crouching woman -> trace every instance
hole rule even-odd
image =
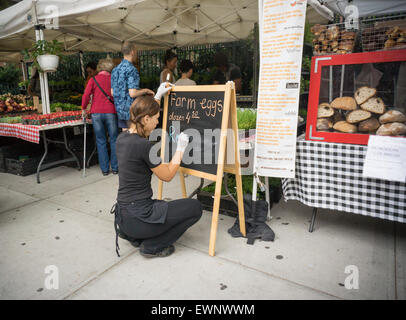
[[[119,187],[115,210],[116,244],[116,251],[118,255],[118,236],[129,241],[136,247],[140,246],[140,253],[146,257],[167,257],[175,251],[173,244],[185,231],[199,220],[202,214],[202,210],[200,202],[194,199],[181,199],[168,202],[152,199],[151,177],[153,173],[160,179],[167,182],[171,181],[178,169],[189,140],[188,135],[180,133],[176,151],[171,162],[167,164],[161,163],[158,157],[152,161],[150,154],[152,143],[147,139],[158,123],[159,113],[160,108],[158,103],[152,96],[143,96],[136,99],[130,109],[130,125],[129,130],[121,133],[117,139],[116,148],[119,170]]]

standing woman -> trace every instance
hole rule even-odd
[[[118,166],[116,154],[116,141],[118,133],[118,127],[116,111],[111,93],[111,72],[114,66],[113,62],[109,59],[103,59],[98,62],[97,68],[98,74],[94,77],[90,78],[82,98],[82,111],[84,115],[86,112],[86,108],[92,94],[93,96],[90,112],[92,120],[93,128],[95,133],[99,164],[103,175],[105,176],[110,173],[110,164],[113,174],[118,174]],[[111,154],[109,158],[107,147],[107,144],[106,129],[109,136]]]
[[[163,82],[154,98],[150,96],[141,96],[135,100],[130,109],[130,123],[129,130],[121,133],[117,140],[117,151],[119,167],[119,188],[115,209],[116,251],[118,255],[118,236],[131,242],[133,246],[140,247],[140,254],[146,257],[167,257],[175,251],[173,244],[185,231],[199,220],[202,214],[202,210],[200,202],[194,199],[181,199],[168,202],[152,199],[151,177],[153,173],[160,179],[167,182],[171,181],[178,169],[189,140],[186,134],[180,133],[176,151],[171,162],[166,164],[161,163],[161,159],[151,149],[153,144],[147,139],[158,123],[160,107],[158,102],[161,98],[170,88],[166,88]]]
[[[164,59],[164,67],[160,75],[160,83],[163,83],[167,81],[167,76],[169,73],[170,77],[168,81],[171,83],[175,83],[174,71],[177,65],[177,63],[178,59],[176,54],[172,51],[171,50],[167,50]]]

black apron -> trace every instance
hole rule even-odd
[[[167,214],[168,207],[168,203],[164,201],[160,200],[153,200],[149,198],[149,199],[138,200],[130,203],[121,203],[117,201],[113,206],[110,213],[115,215],[114,224],[116,235],[116,254],[120,257],[119,253],[118,236],[119,228],[121,232],[121,230],[126,229],[124,225],[124,220],[133,219],[137,219],[142,221],[146,223],[157,224],[161,224],[165,223]],[[130,236],[129,232],[123,232]]]

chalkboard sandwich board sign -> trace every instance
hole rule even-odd
[[[245,230],[240,161],[239,157],[237,113],[235,91],[233,82],[229,82],[225,85],[191,86],[174,86],[165,99],[163,115],[163,128],[161,144],[161,157],[164,162],[170,162],[176,150],[177,136],[182,132],[188,134],[191,140],[186,150],[179,170],[180,174],[183,197],[186,197],[186,188],[183,174],[188,174],[216,182],[209,250],[209,255],[214,256],[221,190],[223,172],[231,173],[236,175],[239,216],[241,232],[245,235]],[[163,182],[159,180],[158,199],[162,199]],[[233,157],[232,165],[226,162]]]

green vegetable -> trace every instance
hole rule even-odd
[[[237,109],[237,117],[238,125],[239,129],[255,129],[256,127],[256,115],[257,117],[256,111],[249,109]]]

